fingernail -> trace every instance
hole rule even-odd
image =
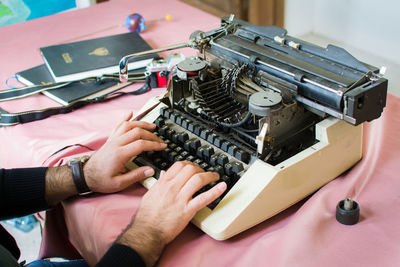
[[[166,172],[163,170],[161,170],[159,178],[160,178],[164,176]]]
[[[154,175],[154,170],[151,168],[147,169],[144,171],[144,173],[146,177],[150,177],[150,176]]]
[[[226,185],[226,183],[225,182],[221,182],[216,185],[218,187],[216,188],[220,190],[225,189]]]
[[[219,173],[215,172],[214,173],[215,178],[219,178]]]
[[[167,147],[167,144],[165,143],[161,143],[162,148],[163,147]]]

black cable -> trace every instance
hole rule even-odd
[[[83,147],[89,150],[89,151],[93,151],[95,150],[87,146],[80,144],[74,144],[72,145],[68,145],[58,150],[50,155],[45,161],[49,160],[52,157],[62,151],[66,149],[71,147],[78,146]]]
[[[246,116],[240,121],[236,123],[232,124],[221,122],[215,122],[218,124],[224,127],[231,128],[239,127],[245,124],[251,117],[251,112],[248,112]]]

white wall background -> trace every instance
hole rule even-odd
[[[341,46],[346,49],[359,59],[378,67],[385,66],[389,69],[385,75],[389,80],[389,86],[395,94],[400,95],[400,1],[396,0],[384,0],[380,1],[372,0],[285,0],[285,27],[288,31],[288,34],[294,36],[318,43],[323,46],[329,43]]]

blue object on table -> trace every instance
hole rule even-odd
[[[139,33],[146,29],[145,21],[142,15],[136,13],[129,15],[126,19],[126,28],[131,32],[133,32],[134,31]]]
[[[28,216],[21,217],[8,220],[6,220],[6,223],[15,227],[15,228],[24,232],[30,232],[35,226],[38,222],[36,218],[32,215],[28,215]]]

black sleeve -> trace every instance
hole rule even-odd
[[[0,266],[15,267],[21,267],[21,265],[19,265],[16,259],[7,249],[0,244]]]
[[[4,169],[0,169],[0,220],[17,217],[19,217],[30,214],[50,208],[47,204],[45,198],[45,175],[47,168],[42,167],[38,168],[11,169],[9,170]]]
[[[131,248],[127,246],[116,243],[115,242],[102,258],[96,265],[96,267],[107,267],[112,266],[125,267],[146,267],[145,263],[136,251]]]

